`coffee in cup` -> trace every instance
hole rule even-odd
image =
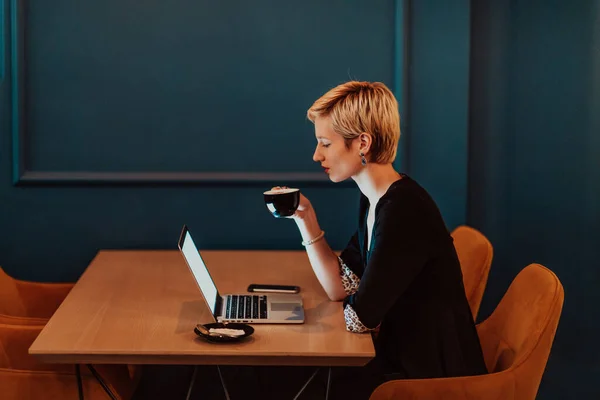
[[[266,206],[273,216],[277,218],[289,217],[293,215],[298,207],[300,199],[300,190],[297,188],[275,188],[263,193]]]

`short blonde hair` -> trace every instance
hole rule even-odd
[[[380,82],[365,82],[351,81],[340,85],[328,91],[311,106],[307,112],[308,119],[314,123],[316,118],[330,116],[334,131],[342,136],[345,140],[346,146],[349,147],[351,141],[364,132],[371,134],[373,138],[370,153],[370,162],[381,163],[390,163],[395,160],[400,133],[400,118],[397,101],[393,94],[387,86]]]

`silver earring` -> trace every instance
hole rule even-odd
[[[365,157],[363,152],[360,152],[359,155],[361,158],[361,163],[364,167],[365,166],[367,165],[367,161]]]

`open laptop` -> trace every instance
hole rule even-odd
[[[187,264],[193,275],[207,305],[212,312],[214,318],[216,322],[259,323],[281,323],[300,324],[304,322],[304,312],[302,299],[299,294],[279,294],[275,293],[263,294],[246,293],[221,295],[218,290],[192,238],[188,228],[184,225],[179,239],[178,246]]]

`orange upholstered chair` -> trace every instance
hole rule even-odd
[[[473,315],[474,321],[476,319],[487,283],[488,277],[493,256],[493,248],[490,242],[482,233],[477,230],[467,226],[458,226],[451,234],[454,240],[454,244],[461,266],[466,294]]]
[[[37,398],[61,399],[66,398],[78,399],[78,387],[74,365],[50,364],[41,363],[27,353],[30,346],[73,287],[73,283],[44,283],[19,280],[13,278],[0,268],[0,393],[3,400]],[[141,369],[135,366],[121,365],[95,365],[94,367],[115,395],[120,399],[130,399],[141,377]],[[109,397],[86,367],[82,365],[81,369],[85,399],[105,399]]]
[[[6,323],[44,325],[47,321],[55,312],[74,285],[71,283],[43,283],[18,280],[11,277],[0,266],[0,323]]]
[[[28,355],[28,349],[44,326],[26,325],[12,325],[0,323],[0,398],[5,400],[42,399],[78,399],[78,384],[74,364],[47,364],[38,362],[34,357]],[[113,393],[120,399],[130,399],[137,383],[138,376],[131,376],[127,365],[115,365],[105,366],[99,365],[95,367],[102,376]],[[99,383],[86,368],[82,366],[81,373],[84,399],[105,400],[108,396]]]
[[[476,376],[449,378],[389,381],[379,386],[372,394],[370,400],[404,399],[435,399],[456,400],[460,399],[511,400],[530,400],[535,399],[551,349],[561,313],[564,299],[564,290],[557,276],[545,267],[538,264],[531,264],[522,270],[514,280],[499,304],[490,317],[477,326],[489,374]]]

